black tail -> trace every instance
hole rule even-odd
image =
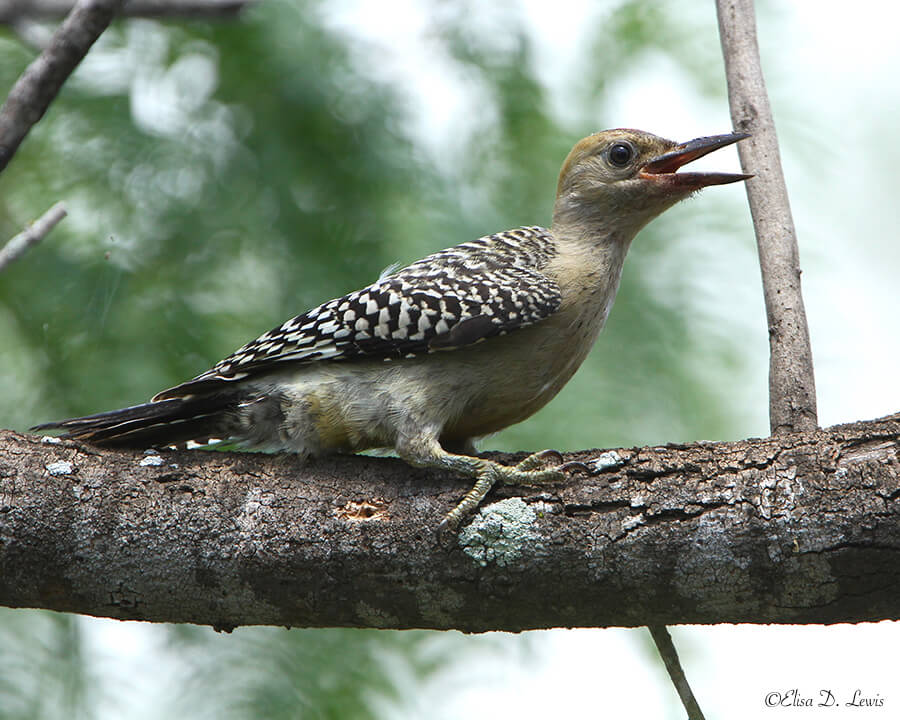
[[[205,445],[213,438],[225,439],[230,433],[228,428],[233,427],[233,412],[237,407],[234,393],[215,393],[162,400],[97,414],[38,425],[31,430],[65,430],[61,437],[80,440],[101,446],[143,448],[176,445],[192,441]]]

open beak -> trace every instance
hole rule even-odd
[[[669,152],[655,158],[648,162],[641,170],[640,177],[673,187],[688,189],[699,189],[707,186],[726,184],[748,179],[754,176],[747,174],[715,173],[680,173],[676,171],[684,165],[718,149],[732,144],[749,137],[748,133],[733,133],[716,136],[701,137],[679,145]]]

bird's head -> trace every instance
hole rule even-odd
[[[748,134],[738,133],[699,138],[680,144],[642,131],[627,129],[615,129],[596,133],[579,141],[569,154],[560,172],[553,224],[588,224],[594,227],[616,229],[632,234],[654,217],[684,198],[706,186],[725,184],[747,179],[751,175],[709,172],[676,172],[684,165],[713,151],[746,138]]]

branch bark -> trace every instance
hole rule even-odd
[[[757,240],[770,339],[769,397],[770,427],[773,434],[814,430],[817,426],[816,394],[811,347],[801,290],[799,258],[796,236],[781,164],[776,132],[761,67],[757,41],[753,0],[717,0],[717,12],[725,65],[732,119],[735,129],[750,133],[751,137],[737,145],[743,171],[757,176],[745,183]]]
[[[55,34],[47,48],[28,67],[14,85],[0,111],[0,172],[5,168],[32,127],[40,120],[66,80],[99,36],[106,28],[122,4],[122,0],[79,0]]]
[[[900,619],[900,416],[768,439],[575,453],[567,459],[599,462],[605,469],[597,476],[543,489],[501,488],[458,536],[438,539],[432,529],[467,488],[458,478],[411,467],[392,459],[345,457],[302,466],[296,457],[212,452],[118,452],[0,432],[0,603],[13,607],[36,607],[127,619],[208,624],[223,628],[246,625],[418,627],[477,631],[576,626],[632,626],[689,623],[828,623]]]

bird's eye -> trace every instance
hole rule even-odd
[[[617,142],[609,147],[608,153],[608,157],[611,164],[617,167],[625,167],[631,160],[634,154],[634,150],[629,144],[622,142]]]

